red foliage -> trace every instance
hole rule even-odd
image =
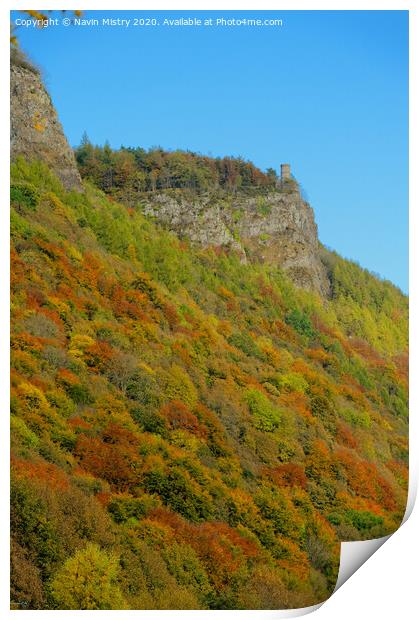
[[[283,405],[295,411],[301,415],[305,417],[313,417],[309,407],[309,400],[307,396],[301,392],[283,392],[280,397],[280,400]]]
[[[174,430],[179,429],[186,430],[194,434],[204,438],[207,437],[207,430],[204,426],[200,424],[198,418],[190,411],[186,405],[179,401],[175,400],[166,405],[161,408],[160,413],[168,422],[170,427]]]
[[[352,375],[348,374],[344,374],[343,373],[342,378],[347,384],[349,384],[357,391],[364,393],[366,392],[366,388],[359,383]]]
[[[384,363],[384,361],[377,351],[369,344],[364,340],[360,338],[352,337],[350,342],[352,349],[366,359],[368,362],[373,363],[380,365]]]
[[[390,460],[385,466],[391,471],[398,481],[402,482],[403,486],[407,486],[409,476],[408,469],[405,465],[401,463],[394,460]]]
[[[167,302],[163,304],[163,306],[162,311],[168,323],[170,328],[173,329],[177,326],[179,322],[179,318],[177,312],[177,311],[174,305]]]
[[[75,430],[86,430],[92,428],[92,425],[90,424],[79,416],[76,416],[70,419],[69,420],[69,425]]]
[[[321,348],[313,348],[311,349],[305,349],[304,352],[307,357],[311,359],[320,363],[324,367],[328,366],[333,362],[334,358],[333,356],[327,353]]]
[[[284,306],[281,298],[271,285],[266,282],[264,278],[260,277],[258,283],[259,290],[260,294],[263,298],[267,298],[272,301],[276,308],[283,308]]]
[[[195,409],[196,414],[200,421],[203,422],[210,432],[216,433],[223,437],[224,431],[223,427],[216,414],[203,404],[198,402]]]
[[[25,266],[14,246],[11,240],[10,263],[12,267],[10,271],[10,284],[12,290],[18,290],[22,284],[24,280],[25,276]]]
[[[67,386],[71,386],[80,384],[80,379],[74,373],[69,370],[64,368],[60,368],[57,373],[57,380],[58,382]]]
[[[56,293],[59,298],[67,303],[70,302],[79,310],[83,310],[86,304],[87,298],[81,295],[76,293],[76,289],[74,285],[71,285],[67,282],[62,281],[58,283]],[[90,303],[92,298],[89,298]]]
[[[126,491],[139,480],[139,456],[136,447],[136,438],[131,432],[115,424],[110,424],[103,432],[101,437],[88,437],[84,435],[79,435],[75,449],[75,454],[79,457],[82,467],[97,477],[107,480],[113,489],[120,491]]]
[[[393,361],[396,367],[395,375],[400,382],[403,382],[404,385],[407,386],[409,378],[409,355],[406,351],[406,353],[402,353],[398,355],[394,356]]]
[[[347,355],[352,355],[352,349],[348,340],[340,333],[334,328],[330,327],[323,322],[317,314],[313,314],[311,318],[313,326],[320,332],[325,335],[333,339],[338,341]]]
[[[19,478],[28,479],[38,484],[47,484],[48,487],[58,490],[63,490],[68,488],[69,484],[68,478],[62,469],[51,463],[48,463],[44,461],[31,461],[12,456],[11,459],[11,465],[13,473]]]
[[[101,264],[92,253],[86,253],[83,258],[81,268],[78,272],[78,277],[81,283],[90,288],[96,291],[98,288],[98,277],[101,271]]]
[[[325,442],[321,439],[317,439],[312,443],[309,454],[306,456],[305,467],[306,472],[311,478],[320,479],[331,475],[331,454]]]
[[[368,407],[368,402],[365,397],[363,393],[366,390],[360,386],[350,375],[342,375],[342,381],[347,381],[352,385],[343,384],[339,386],[338,390],[340,394],[346,398],[359,406],[364,408]]]
[[[239,304],[237,300],[235,299],[231,299],[227,302],[226,307],[229,313],[230,312],[235,312],[239,310]]]
[[[279,487],[286,487],[284,486],[292,487],[297,486],[305,489],[307,485],[307,478],[304,469],[301,465],[294,463],[287,463],[279,465],[274,468],[264,468],[263,472]]]
[[[349,448],[355,449],[357,447],[358,443],[353,434],[348,424],[347,424],[339,420],[336,425],[336,441],[341,444]]]
[[[114,423],[111,423],[103,430],[102,435],[103,440],[107,443],[118,444],[129,446],[134,448],[138,445],[138,440],[134,433],[129,430]]]
[[[322,320],[318,315],[314,313],[311,318],[312,323],[316,330],[330,337],[339,339],[339,335],[336,329],[332,328],[325,324]]]
[[[190,355],[189,350],[185,342],[180,341],[176,341],[172,344],[171,348],[174,354],[179,356],[186,366],[190,367],[192,365],[193,361]],[[176,331],[183,331],[184,333],[188,331],[182,328]]]
[[[215,254],[217,257],[226,256],[228,255],[227,249],[225,246],[217,245],[216,246],[212,246],[212,249]]]
[[[45,380],[38,376],[32,376],[29,381],[30,383],[44,392],[50,387],[51,387],[51,382],[47,380]]]
[[[177,248],[183,252],[187,251],[189,249],[189,245],[187,241],[183,240],[180,240],[179,239]]]
[[[369,499],[382,506],[389,511],[394,511],[397,506],[394,490],[389,482],[379,473],[375,464],[356,458],[352,452],[343,448],[339,448],[334,455],[335,464],[344,468],[349,488],[358,496]]]
[[[96,372],[102,372],[108,369],[115,355],[114,350],[106,341],[97,341],[85,350],[85,360],[87,365]]]
[[[280,339],[285,340],[291,343],[295,343],[298,339],[297,334],[293,328],[288,325],[282,320],[278,319],[279,320],[274,321],[272,327],[272,333],[280,338]]]
[[[146,316],[144,309],[148,302],[147,296],[140,291],[132,289],[126,290],[118,283],[113,283],[108,294],[112,309],[116,317],[128,316],[133,319],[144,320]]]
[[[95,497],[99,502],[102,506],[107,507],[112,497],[112,494],[108,492],[102,491],[101,491],[95,495]]]
[[[13,349],[25,351],[30,352],[36,351],[38,352],[42,350],[44,346],[55,343],[55,341],[50,339],[39,337],[33,336],[25,332],[11,336],[11,348]]]
[[[26,289],[26,301],[27,307],[34,310],[38,310],[46,301],[46,297],[44,293],[37,288],[31,286]]]
[[[34,241],[43,252],[50,258],[56,260],[60,259],[65,257],[63,250],[60,246],[46,241],[39,237],[35,237]]]
[[[164,508],[157,508],[150,513],[149,517],[172,528],[177,540],[188,544],[192,546],[202,561],[208,568],[218,588],[222,588],[231,581],[232,574],[238,570],[248,558],[253,558],[258,556],[260,552],[256,543],[246,538],[237,531],[225,523],[216,522],[198,524],[192,524]]]

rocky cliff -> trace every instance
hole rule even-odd
[[[143,201],[144,214],[153,217],[175,233],[203,246],[217,246],[231,249],[239,253],[243,262],[262,261],[279,265],[285,270],[297,286],[316,291],[326,297],[329,291],[329,282],[319,254],[319,244],[313,211],[309,204],[302,199],[297,184],[290,178],[288,182],[269,192],[251,195],[224,192],[194,195],[186,193],[150,192]],[[66,139],[56,111],[37,71],[25,60],[15,54],[11,64],[11,156],[23,155],[28,159],[41,159],[47,162],[59,177],[66,189],[82,191],[82,183],[73,152]]]
[[[47,162],[60,178],[66,189],[82,191],[82,182],[76,164],[73,152],[66,139],[55,109],[41,79],[39,72],[19,57],[12,57],[10,90],[11,94],[11,159],[21,154],[28,159],[41,159]]]
[[[267,194],[253,197],[235,195],[222,199],[206,196],[187,199],[181,196],[172,197],[166,193],[157,193],[143,204],[144,213],[155,218],[177,234],[205,246],[218,246],[230,248],[238,252],[244,261],[262,261],[280,265],[298,286],[319,292],[323,297],[329,294],[329,283],[324,266],[320,260],[318,235],[313,211],[309,204],[303,200],[296,184],[290,184],[282,191],[278,189]]]

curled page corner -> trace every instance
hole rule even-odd
[[[361,541],[341,542],[340,566],[337,581],[332,595],[392,536],[393,534],[380,538],[369,540]],[[407,521],[411,514],[417,497],[417,479],[410,475],[408,496],[407,500],[405,514],[399,528]]]
[[[335,593],[391,536],[391,535],[376,539],[361,541],[342,542],[341,547],[340,564],[338,576],[334,591]]]
[[[300,608],[290,609],[284,610],[280,610],[273,612],[265,618],[294,618],[304,616],[309,614],[317,610],[323,605],[325,601],[311,606]]]
[[[401,525],[402,525],[407,521],[411,514],[413,510],[414,505],[416,501],[418,488],[418,481],[417,476],[413,474],[415,470],[411,461],[408,468],[410,473],[409,478],[409,486],[408,495],[405,513]]]
[[[257,617],[263,620],[276,620],[279,618],[295,618],[307,615],[319,609],[327,601],[323,601],[314,605],[300,608],[268,610],[264,609],[258,610],[255,612],[255,610],[234,610],[235,618],[236,616],[241,620],[254,620],[257,612]],[[231,610],[211,610],[211,616],[216,620],[231,620]],[[182,613],[185,613],[184,609]]]

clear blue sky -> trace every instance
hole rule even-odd
[[[183,17],[282,17],[283,27],[84,27],[18,28],[17,33],[23,49],[42,67],[49,90],[71,144],[77,145],[85,129],[93,143],[102,144],[107,139],[114,148],[122,145],[188,149],[214,155],[242,155],[264,169],[290,161],[294,174],[303,186],[314,209],[322,242],[408,291],[408,13],[404,11],[256,11],[194,12],[86,11],[85,18]],[[15,11],[11,18],[22,17]]]

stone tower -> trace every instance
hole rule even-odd
[[[291,169],[290,164],[284,163],[282,164],[281,165],[281,180],[290,179],[291,177]]]

